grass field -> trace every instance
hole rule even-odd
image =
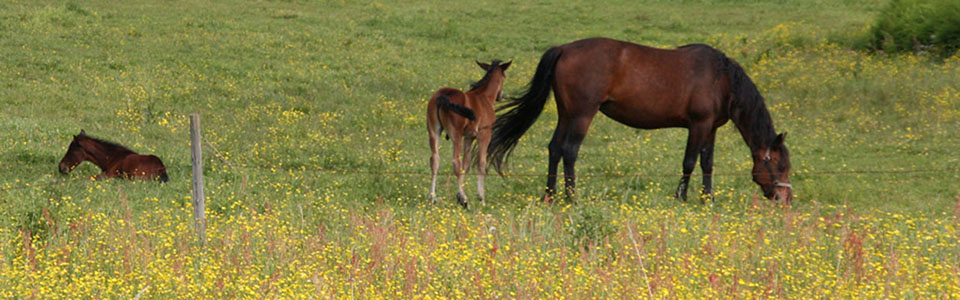
[[[960,55],[940,61],[923,56],[874,54],[849,49],[867,31],[880,4],[869,1],[509,1],[417,2],[287,1],[12,1],[0,2],[0,298],[18,298],[394,298],[960,298],[960,85]],[[487,177],[487,205],[464,210],[455,204],[455,179],[440,178],[438,205],[427,204],[429,157],[424,117],[428,96],[442,86],[463,88],[483,75],[473,60],[513,60],[504,90],[516,95],[530,78],[542,53],[551,46],[597,35],[663,47],[707,42],[740,62],[764,94],[778,131],[787,131],[793,166],[794,203],[788,208],[757,198],[747,147],[731,124],[719,129],[716,150],[716,201],[705,205],[677,202],[671,195],[679,174],[686,130],[638,131],[598,116],[581,150],[578,174],[598,175],[579,179],[579,204],[539,204],[545,177]],[[100,171],[86,163],[66,177],[56,173],[56,164],[79,129],[162,158],[170,171],[170,183],[86,179]],[[209,243],[201,248],[193,236],[188,113],[202,116]],[[512,156],[512,174],[546,174],[547,143],[557,118],[552,101]],[[449,173],[450,144],[441,143],[442,169]],[[699,191],[699,178],[693,179],[691,195]],[[467,195],[476,198],[472,176]]]

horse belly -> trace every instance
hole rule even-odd
[[[653,129],[673,127],[688,127],[689,119],[686,115],[682,113],[682,107],[676,107],[676,105],[654,105],[643,103],[642,100],[627,104],[619,102],[615,100],[611,100],[601,104],[600,111],[612,119],[626,125],[637,128],[646,129]]]

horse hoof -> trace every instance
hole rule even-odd
[[[433,193],[432,193],[428,195],[428,200],[431,204],[435,204],[436,202],[436,195]]]
[[[457,198],[457,202],[465,209],[469,208],[468,207],[467,197],[464,195],[460,193],[458,193]]]
[[[680,183],[677,188],[675,194],[675,195],[680,201],[685,202],[687,201],[686,189],[686,185],[684,183]]]
[[[564,200],[566,204],[576,204],[577,202],[577,195],[573,193],[569,193],[571,194],[567,194]]]
[[[701,198],[701,204],[706,204],[707,201],[711,202],[711,203],[715,201],[714,197],[713,197],[712,193],[707,193],[709,194],[702,194],[700,198]]]

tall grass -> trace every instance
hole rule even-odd
[[[601,2],[584,1],[505,3],[232,1],[228,2],[7,2],[0,2],[0,296],[27,298],[144,298],[560,298],[609,297],[652,294],[656,298],[838,298],[948,298],[958,292],[957,208],[960,174],[954,172],[850,173],[859,170],[905,171],[957,169],[956,142],[960,137],[960,59],[934,63],[918,55],[878,56],[837,45],[834,40],[868,31],[874,4],[866,2],[772,1]],[[716,155],[716,202],[705,205],[680,203],[670,196],[679,177],[626,175],[679,173],[685,130],[636,131],[598,115],[581,150],[578,174],[609,175],[579,179],[580,204],[548,206],[539,203],[544,177],[488,177],[486,206],[464,211],[453,203],[453,181],[440,178],[440,204],[426,204],[428,157],[423,115],[429,93],[442,86],[463,87],[482,76],[472,60],[514,59],[505,88],[511,95],[531,78],[538,58],[551,45],[599,35],[666,47],[697,42],[711,43],[741,63],[763,92],[778,130],[787,131],[794,167],[794,207],[783,208],[756,197],[757,187],[748,179],[752,161],[735,129],[728,125],[718,132]],[[172,175],[169,183],[85,180],[99,171],[86,163],[68,176],[57,175],[55,165],[79,129],[161,157]],[[201,249],[192,232],[188,113],[200,112],[204,124],[209,244]],[[514,153],[515,173],[545,174],[546,146],[557,117],[551,103]]]

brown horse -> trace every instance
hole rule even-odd
[[[737,63],[718,50],[699,44],[688,45],[673,49],[660,49],[604,38],[591,38],[551,48],[542,57],[526,92],[499,109],[511,109],[497,118],[490,148],[491,161],[501,174],[507,158],[521,137],[539,116],[552,89],[555,94],[558,113],[558,123],[550,142],[546,201],[550,199],[555,190],[557,166],[563,160],[567,196],[572,196],[575,189],[575,164],[580,146],[587,133],[591,121],[598,111],[619,122],[635,128],[652,129],[671,127],[688,128],[689,132],[683,163],[683,173],[675,195],[685,202],[688,182],[699,155],[703,174],[703,194],[709,197],[712,192],[713,151],[716,129],[731,119],[750,148],[754,164],[753,179],[761,188],[765,197],[790,202],[792,194],[788,176],[791,168],[783,134],[776,134],[770,115],[756,86]]]
[[[484,178],[487,170],[487,150],[491,137],[495,116],[494,102],[501,98],[505,72],[512,62],[502,63],[495,59],[491,64],[476,63],[487,72],[481,80],[471,85],[471,89],[465,92],[452,88],[442,88],[435,92],[428,104],[427,113],[427,126],[432,154],[430,158],[432,173],[429,201],[436,202],[436,181],[439,165],[439,138],[442,130],[447,129],[447,138],[453,141],[453,170],[457,177],[458,187],[457,200],[465,209],[468,205],[463,182],[465,174],[471,163],[470,154],[475,140],[478,153],[478,193],[480,202],[484,204]]]
[[[99,167],[103,172],[96,176],[97,179],[120,177],[125,178],[155,179],[165,183],[169,180],[165,167],[160,159],[153,155],[141,155],[123,146],[110,142],[94,138],[87,135],[82,129],[79,135],[74,136],[65,155],[59,163],[59,173],[67,174],[84,161],[90,161]]]

